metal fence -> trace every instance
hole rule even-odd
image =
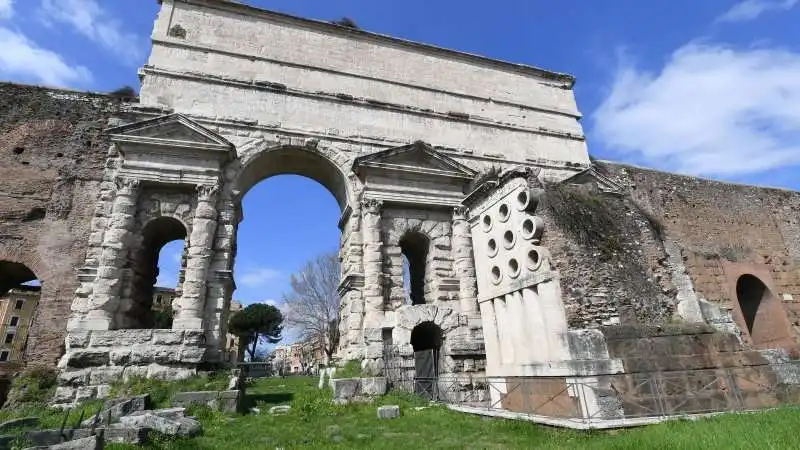
[[[413,357],[403,357],[388,350],[384,360],[386,368],[385,375],[390,388],[414,393],[434,401],[455,405],[490,410],[500,410],[530,415],[589,422],[604,420],[675,416],[680,415],[753,410],[800,402],[800,363],[792,363],[711,369],[598,375],[574,377],[491,377],[463,374],[424,374],[420,377],[415,369],[426,356],[415,353]],[[438,360],[439,355],[431,353],[428,357]]]

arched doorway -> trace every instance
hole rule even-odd
[[[5,401],[7,393],[10,388],[10,376],[22,367],[28,340],[29,331],[32,321],[40,300],[43,286],[35,273],[27,265],[14,261],[0,260],[0,407]]]
[[[118,328],[131,328],[135,329],[156,328],[171,328],[172,306],[172,300],[180,295],[180,275],[174,277],[175,286],[156,286],[161,268],[159,262],[162,250],[169,242],[186,240],[187,230],[184,224],[175,218],[162,216],[152,220],[143,227],[141,244],[134,257],[133,278],[130,303],[121,305],[121,313],[116,321]],[[184,249],[180,248],[178,257],[184,259],[183,255]]]
[[[234,185],[237,195],[236,207],[240,212],[235,231],[235,241],[232,262],[236,301],[246,306],[253,303],[264,303],[277,307],[284,313],[284,330],[281,344],[302,344],[303,355],[313,357],[297,360],[307,365],[316,365],[339,338],[339,297],[337,290],[341,274],[338,263],[343,236],[339,227],[343,213],[349,204],[347,179],[338,164],[323,152],[303,147],[284,146],[262,149],[259,153],[242,156],[242,166]],[[287,314],[286,301],[305,287],[305,306],[296,310],[294,316]],[[257,345],[256,354],[263,355],[272,350],[272,345]],[[320,264],[328,261],[335,259],[336,264]],[[329,274],[322,269],[331,269]]]
[[[736,285],[736,294],[742,317],[746,330],[755,345],[767,344],[783,338],[783,318],[780,304],[776,301],[770,289],[756,276],[749,274],[744,274],[738,278]]]
[[[411,344],[414,350],[415,368],[415,393],[432,399],[436,399],[437,380],[440,370],[440,354],[443,338],[443,333],[440,327],[431,321],[427,321],[419,324],[412,330],[411,337]]]
[[[400,239],[399,244],[404,260],[404,268],[403,272],[404,280],[404,287],[412,305],[420,305],[426,303],[425,296],[425,288],[426,266],[427,259],[430,242],[427,236],[419,232],[413,231],[409,231]]]

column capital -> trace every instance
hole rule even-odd
[[[115,177],[114,181],[116,188],[117,194],[128,195],[132,195],[136,193],[141,186],[141,180],[134,178],[117,176],[119,177]]]
[[[362,199],[360,203],[361,203],[362,211],[365,213],[371,213],[376,214],[380,213],[383,203],[383,201],[375,199],[371,199],[367,198],[368,199]]]
[[[195,187],[200,201],[212,201],[215,197],[219,190],[219,184],[199,184]]]

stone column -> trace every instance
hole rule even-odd
[[[218,185],[197,185],[198,199],[192,224],[192,228],[188,243],[188,255],[184,282],[182,288],[182,296],[174,302],[175,316],[173,323],[173,329],[203,329],[203,321],[208,272],[213,254],[213,247],[217,224],[217,215],[216,201],[218,189]]]
[[[119,177],[115,179],[116,190],[106,230],[103,236],[100,257],[89,310],[86,316],[86,323],[82,324],[82,329],[101,330],[108,330],[114,327],[114,315],[119,306],[121,285],[121,273],[128,254],[134,224],[140,183],[138,179]]]
[[[364,285],[363,289],[364,313],[365,359],[379,359],[382,355],[382,346],[381,329],[383,325],[384,311],[384,294],[382,260],[383,260],[381,234],[381,212],[382,202],[375,200],[365,200],[362,205],[363,266],[364,274]]]
[[[459,280],[459,296],[462,314],[469,314],[476,313],[478,309],[477,300],[477,282],[471,235],[467,218],[467,208],[463,207],[455,207],[453,213],[452,240],[452,244],[456,274]]]

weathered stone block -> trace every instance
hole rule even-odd
[[[106,402],[107,407],[95,416],[88,418],[80,424],[85,427],[89,427],[94,423],[95,425],[106,424],[115,422],[121,417],[128,415],[134,412],[145,410],[149,397],[148,393],[119,401],[111,402]]]
[[[274,415],[280,415],[287,414],[291,412],[291,406],[289,405],[276,405],[278,406],[274,406],[269,409],[269,414]]]
[[[360,387],[362,395],[371,396],[378,396],[386,394],[388,389],[387,379],[383,377],[376,377],[372,378],[362,378]]]
[[[123,367],[102,367],[91,369],[90,382],[91,385],[108,384],[119,380],[123,371]]]
[[[183,344],[190,346],[197,346],[203,344],[205,338],[205,334],[203,330],[188,330],[188,329],[184,331],[184,339]]]
[[[77,389],[72,387],[65,387],[57,387],[53,398],[52,402],[56,404],[72,403],[75,398],[76,392]]]
[[[356,397],[360,392],[361,378],[347,378],[345,379],[335,379],[331,380],[334,398],[338,400],[347,401]]]
[[[89,345],[90,337],[90,331],[80,330],[76,330],[70,332],[67,337],[67,345],[69,349],[78,348],[83,348]]]
[[[196,369],[190,368],[165,366],[157,364],[148,365],[147,376],[149,378],[159,379],[169,381],[180,380],[188,378],[192,376],[196,373]]]
[[[79,370],[64,371],[60,372],[58,376],[58,384],[61,386],[70,386],[74,387],[81,386],[85,385],[89,383],[89,379],[92,369],[83,369]]]
[[[388,405],[382,406],[377,408],[377,417],[380,419],[392,419],[400,417],[400,407],[397,405]]]
[[[10,420],[0,423],[0,434],[5,434],[21,428],[33,427],[38,426],[40,420],[36,417],[24,417]]]
[[[124,443],[137,445],[146,443],[148,440],[150,429],[141,427],[125,427],[118,424],[114,424],[103,429],[103,437],[106,443]]]
[[[214,409],[218,408],[219,393],[216,391],[198,391],[196,392],[179,392],[174,395],[171,402],[173,406],[180,407],[187,407],[192,404],[206,405]]]
[[[77,350],[69,353],[67,360],[67,367],[80,368],[108,365],[110,359],[108,351],[98,350]]]
[[[155,345],[173,345],[182,344],[184,337],[184,330],[153,330],[153,334],[152,343]]]
[[[131,416],[125,416],[120,419],[120,423],[124,426],[128,427],[147,428],[169,435],[175,435],[187,437],[196,436],[202,432],[201,424],[195,420],[185,417],[173,419],[164,418],[150,413]]]

